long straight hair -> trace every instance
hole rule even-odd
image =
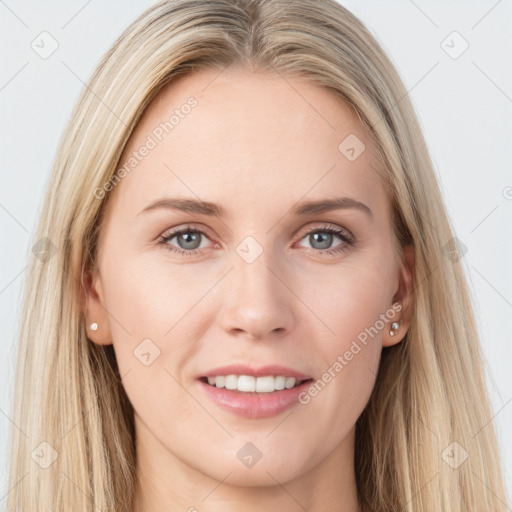
[[[414,303],[411,327],[401,343],[384,349],[373,393],[356,426],[355,467],[359,500],[365,509],[376,511],[497,512],[507,508],[499,453],[485,381],[479,337],[462,266],[424,138],[406,90],[392,63],[361,21],[334,0],[170,0],[156,4],[136,19],[107,51],[81,94],[61,141],[43,203],[34,242],[46,251],[30,254],[19,337],[10,460],[8,511],[131,512],[136,477],[133,409],[123,389],[112,346],[98,346],[87,339],[83,309],[84,273],[95,264],[98,235],[108,194],[98,195],[97,190],[114,177],[126,142],[150,101],[174,78],[204,68],[223,70],[232,65],[250,65],[260,71],[303,77],[333,93],[356,113],[378,154],[378,165],[392,199],[394,245],[400,251],[405,244],[413,244],[415,252]]]

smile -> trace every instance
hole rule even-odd
[[[227,375],[225,376],[203,377],[203,382],[207,382],[211,386],[247,393],[271,393],[275,391],[280,391],[286,389],[291,389],[301,384],[308,379],[300,380],[293,377],[279,376],[266,376],[256,377],[248,375]]]

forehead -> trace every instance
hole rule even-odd
[[[287,207],[301,199],[315,199],[336,196],[349,196],[381,210],[387,208],[380,170],[373,166],[373,148],[365,134],[358,118],[342,100],[331,92],[301,78],[253,72],[242,68],[222,70],[202,70],[179,78],[164,88],[151,102],[128,141],[119,164],[130,170],[110,194],[117,197],[111,198],[128,216],[137,213],[150,202],[166,196],[184,196],[222,204],[230,217],[244,212],[253,213],[256,208]],[[353,159],[354,152],[345,152],[355,148],[357,158]]]

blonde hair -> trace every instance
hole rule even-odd
[[[99,346],[87,339],[83,306],[85,272],[94,265],[99,232],[106,199],[98,199],[94,191],[112,179],[126,142],[150,101],[175,77],[201,69],[223,69],[231,65],[255,65],[258,70],[305,78],[337,95],[356,113],[377,150],[380,170],[391,193],[397,249],[412,243],[415,249],[414,304],[410,329],[400,344],[384,349],[374,391],[356,426],[355,467],[359,498],[364,508],[376,511],[503,511],[507,508],[498,449],[485,382],[479,337],[460,259],[447,254],[456,247],[428,151],[414,111],[398,73],[373,36],[353,14],[333,0],[208,0],[173,0],[155,4],[129,26],[102,59],[76,105],[56,155],[35,238],[48,249],[44,259],[31,254],[22,314],[14,397],[8,504],[8,511],[130,511],[136,479],[133,409],[123,389],[112,346]],[[469,455],[457,469],[446,462],[445,452],[454,441]]]

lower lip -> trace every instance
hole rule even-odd
[[[312,380],[305,381],[297,387],[276,391],[269,393],[247,393],[231,390],[224,388],[217,388],[199,380],[199,383],[209,397],[221,407],[238,415],[245,418],[264,418],[274,416],[282,412],[292,406],[298,403],[298,396],[312,384]]]

